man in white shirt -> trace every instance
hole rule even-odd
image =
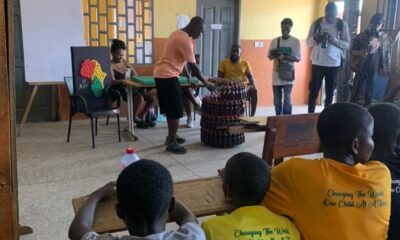
[[[336,17],[338,13],[336,4],[330,1],[325,8],[325,17],[319,18],[311,25],[307,39],[307,45],[312,48],[311,57],[312,65],[311,80],[309,86],[308,112],[312,114],[315,110],[316,99],[322,84],[322,81],[325,77],[325,91],[326,95],[325,102],[325,107],[331,104],[333,100],[333,93],[336,86],[335,82],[336,76],[341,65],[342,58],[345,58],[345,50],[349,49],[350,43],[350,37],[349,28],[346,22]]]
[[[282,36],[272,40],[270,47],[268,56],[270,60],[273,60],[272,85],[273,85],[274,103],[275,107],[276,115],[288,114],[292,114],[291,94],[294,83],[294,62],[299,62],[301,58],[300,41],[296,38],[290,35],[291,30],[293,26],[293,22],[290,18],[286,18],[281,21],[281,30]],[[285,77],[280,74],[280,71],[284,64],[289,65],[290,71],[290,76]],[[283,98],[283,104],[281,103]]]

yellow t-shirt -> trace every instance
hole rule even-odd
[[[329,159],[306,160],[298,158],[294,158],[279,165],[272,170],[272,180],[270,189],[262,204],[278,214],[287,216],[293,219],[304,240],[384,240],[387,236],[391,203],[391,181],[390,172],[384,164],[376,161],[371,161],[365,164],[359,164],[351,166]]]
[[[225,79],[234,80],[241,80],[244,84],[248,84],[250,82],[247,78],[246,73],[249,72],[251,73],[251,69],[249,64],[246,60],[242,59],[240,59],[238,63],[234,63],[229,59],[224,59],[224,60],[220,62],[219,66],[218,71],[223,73]]]
[[[206,235],[206,240],[282,240],[280,239],[289,240],[298,240],[300,237],[298,230],[290,220],[274,213],[262,206],[249,206],[238,208],[229,215],[219,216],[209,219],[202,224],[202,227]]]

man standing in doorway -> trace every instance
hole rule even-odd
[[[296,38],[290,35],[291,30],[293,26],[293,22],[290,18],[286,18],[281,21],[281,30],[282,36],[272,40],[268,57],[269,59],[274,61],[273,66],[272,79],[275,109],[277,115],[288,114],[292,114],[291,94],[294,82],[295,75],[294,72],[294,62],[299,62],[301,58],[300,41]],[[283,98],[283,106],[282,103],[282,96]]]
[[[322,83],[322,81],[325,77],[325,107],[332,103],[334,90],[336,86],[335,81],[339,69],[340,69],[342,58],[345,58],[345,50],[349,49],[350,43],[350,36],[348,24],[344,21],[338,18],[337,19],[338,12],[336,4],[333,2],[329,2],[325,8],[325,16],[318,19],[311,25],[307,39],[307,46],[312,47],[311,58],[312,63],[311,80],[309,86],[308,113],[313,113],[315,110],[316,99],[320,90]]]
[[[245,60],[241,58],[241,49],[240,45],[234,44],[236,45],[232,45],[230,52],[230,58],[225,59],[220,62],[218,69],[218,77],[230,80],[238,80],[242,81],[247,88],[247,96],[250,101],[251,107],[251,116],[254,116],[256,111],[258,97],[254,79],[251,69],[250,64]]]
[[[185,139],[177,136],[177,132],[179,125],[179,120],[183,115],[182,97],[181,88],[178,79],[180,74],[184,69],[187,74],[190,84],[190,74],[185,66],[187,62],[189,64],[192,70],[192,74],[197,76],[206,86],[209,90],[213,90],[213,86],[208,83],[201,74],[199,69],[196,63],[193,44],[192,40],[199,38],[204,29],[204,20],[200,17],[197,16],[192,18],[187,26],[182,29],[177,30],[171,34],[167,42],[160,59],[156,65],[153,73],[155,80],[161,113],[166,115],[168,127],[168,135],[165,142],[166,146],[166,151],[178,154],[184,154],[188,151],[179,144],[185,143]]]

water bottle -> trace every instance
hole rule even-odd
[[[122,157],[120,165],[121,170],[122,170],[131,164],[139,160],[140,160],[139,156],[136,154],[134,149],[132,148],[127,148],[126,151],[125,155]]]

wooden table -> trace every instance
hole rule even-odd
[[[174,196],[183,203],[198,217],[229,212],[234,209],[232,206],[225,202],[222,187],[222,177],[210,177],[212,178],[207,178],[176,182],[174,185]],[[94,223],[93,227],[95,231],[99,233],[110,232],[114,232],[126,230],[126,227],[122,220],[115,214],[115,204],[118,202],[115,196],[109,199],[101,201],[98,205],[96,209]],[[73,199],[72,202],[75,213],[80,209],[89,196],[85,196],[79,198]]]
[[[128,129],[125,130],[130,134],[134,141],[138,141],[138,137],[134,135],[134,124],[133,119],[134,121],[133,104],[133,98],[132,93],[133,95],[133,89],[141,89],[156,88],[155,84],[142,84],[135,81],[131,79],[125,79],[120,81],[127,87],[128,91]],[[186,88],[192,87],[194,85],[188,84],[181,84],[181,87]],[[201,82],[195,85],[198,87],[204,87],[205,85]],[[140,76],[142,77],[149,78],[149,76]]]

